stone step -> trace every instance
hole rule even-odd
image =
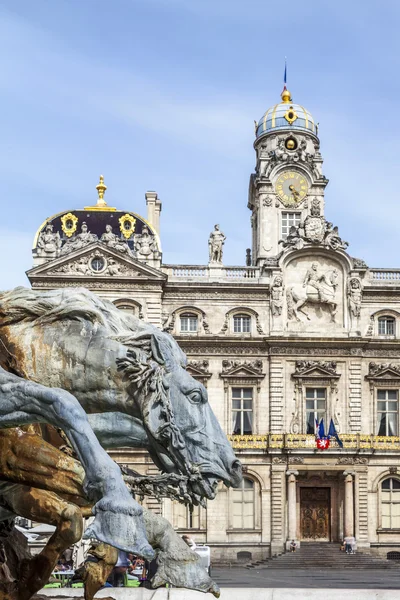
[[[249,569],[295,569],[308,570],[317,569],[321,570],[330,569],[334,570],[347,569],[355,569],[362,570],[375,569],[379,570],[396,569],[400,569],[400,563],[371,555],[368,551],[364,552],[359,552],[349,555],[340,551],[340,546],[336,543],[304,543],[293,553],[289,552],[267,559],[252,562],[245,566]]]

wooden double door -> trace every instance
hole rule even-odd
[[[301,541],[330,541],[330,488],[304,487],[300,489],[300,519]]]

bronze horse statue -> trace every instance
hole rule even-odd
[[[209,406],[205,388],[187,373],[185,357],[172,337],[156,328],[120,311],[112,304],[97,297],[84,289],[70,289],[41,292],[21,288],[0,294],[0,428],[18,427],[32,423],[47,423],[63,430],[81,463],[85,476],[81,484],[86,503],[93,504],[94,522],[84,534],[107,544],[150,558],[154,553],[149,543],[142,507],[133,499],[124,483],[119,469],[99,444],[106,448],[124,446],[147,448],[157,466],[172,479],[178,475],[184,484],[186,500],[197,504],[214,497],[218,480],[235,487],[241,480],[241,467]],[[15,497],[17,484],[6,481],[0,487],[0,504],[6,511],[9,506],[4,498]]]

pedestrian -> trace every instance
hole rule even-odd
[[[113,587],[124,587],[125,575],[129,566],[130,562],[126,552],[118,550],[118,559],[116,564],[112,572],[113,578],[112,576]]]
[[[195,542],[189,535],[185,534],[186,535],[182,535],[182,538],[185,543],[193,550],[195,550],[196,546],[196,544]]]
[[[347,536],[344,538],[345,548],[345,552],[348,554],[354,554],[355,552],[355,538],[352,536]]]
[[[295,552],[297,547],[297,544],[293,538],[290,544],[290,552]]]

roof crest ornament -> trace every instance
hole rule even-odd
[[[97,184],[96,189],[98,193],[98,198],[96,204],[91,206],[85,206],[84,209],[94,211],[108,211],[112,212],[116,211],[116,208],[107,206],[108,205],[104,199],[104,195],[108,187],[104,183],[104,176],[100,175],[99,179],[99,183]]]
[[[104,195],[106,190],[107,190],[107,186],[104,183],[104,176],[100,174],[99,182],[97,186],[96,187],[97,192],[98,190],[98,195],[97,206],[107,206],[107,204],[104,199]]]

